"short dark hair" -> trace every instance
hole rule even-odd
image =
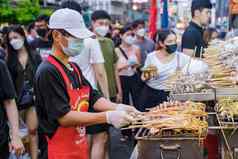
[[[159,30],[158,30],[155,36],[154,40],[156,43],[161,42],[163,43],[170,34],[172,34],[176,35],[176,34],[173,30],[169,29],[161,29]]]
[[[146,26],[145,25],[145,21],[140,19],[141,20],[135,20],[133,23],[133,28],[137,28],[139,24],[140,25]]]
[[[8,33],[9,27],[10,26],[4,26],[2,29],[2,34],[5,35]]]
[[[210,0],[193,0],[192,2],[191,9],[192,17],[194,17],[196,9],[197,10],[202,11],[202,10],[208,8],[206,9],[211,9],[212,7],[212,2],[211,4]]]
[[[81,15],[82,9],[79,3],[74,0],[66,0],[61,3],[60,8],[67,8],[78,11]]]
[[[44,21],[48,23],[49,19],[49,16],[42,14],[44,15],[39,15],[36,19],[35,21],[37,22]]]
[[[131,23],[127,23],[124,27],[120,29],[120,34],[123,34],[131,30],[133,30],[133,24]]]
[[[91,19],[94,21],[101,19],[106,19],[111,20],[111,17],[110,16],[106,11],[102,10],[98,10],[94,12],[93,12],[91,16]]]

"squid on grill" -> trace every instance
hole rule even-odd
[[[181,102],[176,101],[174,102],[166,102],[158,106],[151,109],[150,108],[148,112],[145,112],[141,114],[132,114],[133,117],[134,115],[134,122],[128,127],[125,129],[136,128],[146,128],[150,130],[150,134],[156,136],[163,136],[166,132],[170,131],[173,135],[189,135],[193,136],[202,137],[206,136],[207,128],[208,128],[208,124],[206,120],[207,116],[207,114],[205,111],[205,105],[202,103],[197,103],[189,101],[183,103]]]

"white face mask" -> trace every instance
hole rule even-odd
[[[124,42],[125,42],[130,45],[134,44],[135,42],[135,38],[134,37],[130,35],[131,36],[128,36],[124,37]]]
[[[12,39],[10,42],[11,46],[16,50],[18,50],[22,48],[24,44],[24,40],[20,38],[16,39]]]
[[[84,44],[82,39],[82,41],[77,39],[72,38],[68,38],[68,47],[63,47],[61,44],[62,48],[62,51],[67,55],[71,57],[72,57],[76,56],[80,54],[84,48]]]
[[[95,32],[101,36],[103,37],[108,33],[109,29],[109,27],[107,26],[99,26],[95,28]]]
[[[137,30],[136,35],[142,37],[144,37],[146,34],[146,30],[144,28],[140,28],[142,29]]]

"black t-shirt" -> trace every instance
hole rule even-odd
[[[0,46],[0,59],[4,60],[6,56],[6,54],[4,50],[4,48],[3,50]]]
[[[188,27],[185,31],[182,37],[182,50],[185,49],[190,49],[195,50],[196,47],[196,50],[195,57],[200,57],[200,52],[203,53],[203,50],[206,46],[205,42],[203,38],[203,35],[204,29],[195,23],[191,21]]]
[[[7,67],[4,61],[0,60],[0,145],[4,144],[8,139],[8,131],[7,118],[4,106],[3,104],[4,100],[13,99],[14,99],[16,95],[15,94],[14,86],[9,72]]]
[[[70,111],[69,98],[63,78],[59,71],[56,68],[56,67],[47,61],[43,61],[38,68],[35,78],[35,82],[34,86],[36,97],[36,108],[38,116],[40,129],[41,133],[48,135],[50,138],[54,134],[59,125],[58,119],[66,114]],[[100,93],[92,88],[87,80],[83,76],[81,72],[80,72],[82,80],[83,85],[87,85],[91,88],[90,92],[89,107],[89,112],[94,112],[93,106],[98,99],[102,97]],[[63,68],[71,81],[74,88],[79,88],[81,87],[77,73],[68,69],[59,61],[55,58],[60,64]]]
[[[38,38],[34,39],[30,44],[30,46],[34,49],[50,49],[52,45],[52,42],[50,41],[43,41],[42,39]]]

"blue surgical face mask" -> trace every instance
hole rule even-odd
[[[109,27],[107,26],[99,26],[95,28],[95,32],[101,36],[103,37],[106,36],[106,35],[109,31]]]
[[[71,57],[72,57],[76,56],[80,54],[84,48],[84,45],[83,40],[78,39],[70,37],[71,38],[67,38],[68,42],[68,47],[63,47],[62,45],[62,49],[65,54]]]
[[[135,42],[135,38],[131,35],[124,37],[123,41],[124,39],[124,43],[125,42],[130,45],[134,44]]]

